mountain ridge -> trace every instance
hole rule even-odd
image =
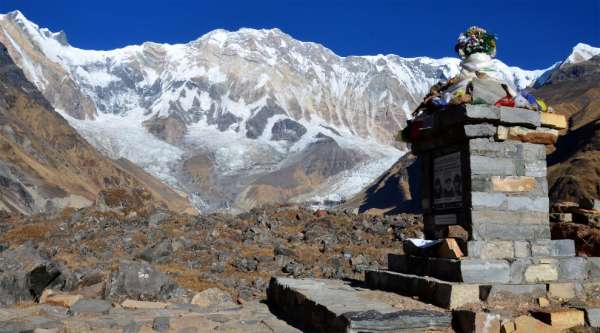
[[[277,202],[344,201],[394,164],[404,153],[404,148],[393,141],[394,134],[405,125],[410,113],[433,84],[458,73],[459,60],[455,58],[432,59],[427,57],[403,58],[396,55],[356,56],[340,57],[321,44],[299,41],[276,28],[259,30],[243,28],[235,32],[217,29],[185,44],[162,44],[150,42],[108,51],[88,51],[69,46],[64,33],[54,33],[27,20],[21,12],[0,16],[0,41],[8,41],[10,52],[29,77],[51,102],[80,133],[97,148],[113,158],[127,158],[175,188],[191,195],[197,208],[208,211],[236,206],[245,209],[265,203],[252,194],[261,193]],[[504,77],[520,88],[532,85],[546,70],[527,71],[495,61]],[[307,168],[300,163],[322,136],[330,137],[328,149],[317,149],[323,155],[311,161],[315,164]],[[325,153],[339,157],[342,168],[331,168],[333,161]],[[279,184],[262,181],[269,177],[282,180]],[[295,181],[280,179],[282,170]]]

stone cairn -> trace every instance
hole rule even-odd
[[[517,305],[526,301],[557,298],[566,301],[583,297],[600,289],[600,258],[576,257],[574,241],[569,239],[552,240],[550,236],[548,187],[547,183],[546,152],[552,150],[558,136],[558,130],[567,127],[565,116],[516,108],[485,105],[463,105],[440,112],[422,114],[414,120],[422,126],[412,143],[412,152],[421,159],[424,220],[426,237],[430,242],[404,241],[404,255],[389,254],[388,271],[372,270],[366,272],[366,282],[370,287],[395,292],[446,308],[453,309],[475,304],[502,302]]]

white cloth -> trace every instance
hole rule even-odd
[[[485,53],[475,53],[470,55],[460,63],[461,69],[459,76],[460,81],[468,80],[469,81],[477,77],[477,71],[486,74],[491,79],[496,81],[500,84],[505,84],[508,88],[509,92],[513,97],[517,95],[517,90],[513,82],[508,82],[493,61],[491,56]]]

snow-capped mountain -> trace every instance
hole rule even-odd
[[[458,73],[459,60],[455,58],[434,59],[425,57],[407,58],[391,55],[341,57],[319,44],[299,41],[277,29],[265,30],[242,29],[235,32],[216,30],[186,44],[169,45],[150,42],[109,51],[82,50],[69,45],[63,32],[54,33],[31,22],[17,11],[0,16],[0,42],[6,45],[15,61],[52,104],[88,141],[109,156],[127,158],[174,187],[189,194],[199,209],[208,210],[232,207],[243,208],[271,202],[341,200],[355,193],[392,165],[403,153],[400,147],[393,147],[393,135],[406,124],[407,117],[433,84]],[[531,85],[545,70],[527,71],[495,61],[506,78],[521,88]]]

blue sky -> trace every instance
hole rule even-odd
[[[366,1],[304,1],[294,0],[184,1],[154,0],[140,1],[126,0],[78,1],[56,0],[49,1],[33,0],[0,0],[0,13],[19,9],[31,20],[54,31],[65,30],[71,44],[80,48],[109,49],[150,41],[171,43],[188,42],[216,28],[236,30],[241,27],[262,28],[278,28],[300,40],[319,42],[340,55],[396,54],[407,57],[426,55],[433,57],[454,56],[453,46],[458,34],[471,25],[480,25],[498,35],[498,58],[509,64],[528,69],[544,68],[568,55],[575,43],[584,42],[600,48],[600,0],[525,1],[521,0],[487,1],[458,0],[450,1],[417,0],[411,1],[374,0]]]

